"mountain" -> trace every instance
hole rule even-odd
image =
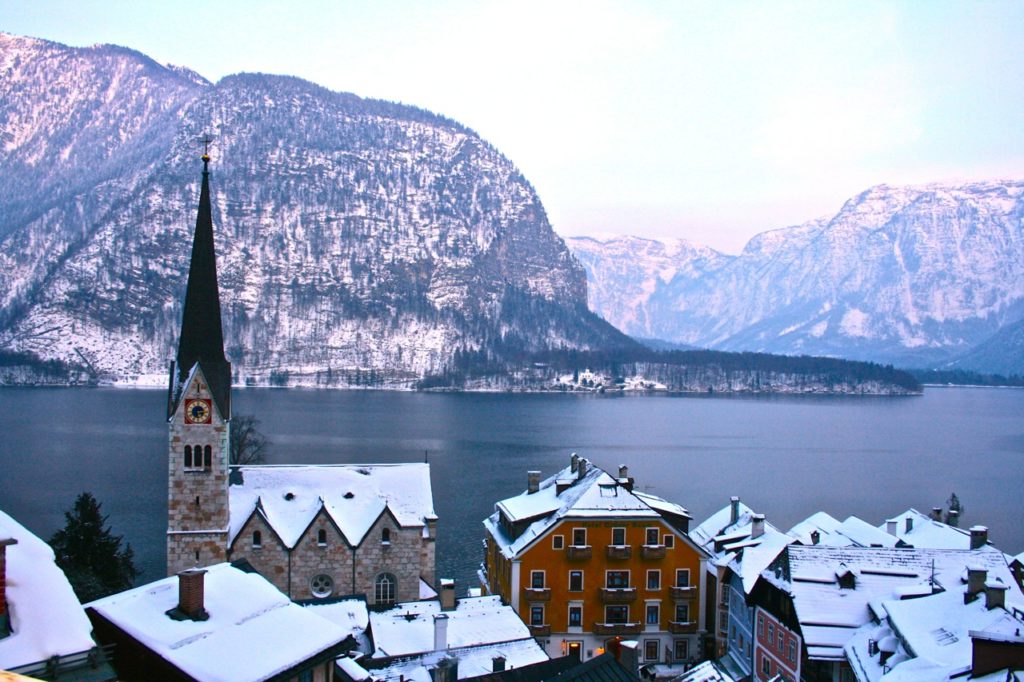
[[[834,356],[922,367],[950,363],[1024,317],[1024,180],[910,187],[875,186],[850,199],[834,216],[754,236],[739,256],[728,256],[690,244],[667,247],[661,242],[627,237],[604,240],[571,237],[567,242],[587,269],[594,309],[629,334],[714,349]],[[1002,370],[1024,371],[1024,357],[1017,342],[1015,356],[1004,359]],[[969,367],[995,372],[994,352]]]
[[[295,78],[257,74],[233,75],[213,84],[187,69],[162,66],[140,53],[114,46],[75,48],[0,33],[0,217],[0,349],[68,363],[111,378],[164,377],[176,344],[200,175],[201,135],[213,134],[211,186],[225,336],[238,381],[260,384],[407,384],[444,368],[457,351],[510,355],[538,349],[632,347],[636,345],[587,309],[585,272],[552,230],[537,194],[510,161],[464,125],[416,108],[334,92]]]

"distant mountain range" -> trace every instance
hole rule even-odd
[[[465,126],[416,108],[332,92],[296,78],[253,74],[232,75],[214,85],[188,69],[163,66],[136,51],[112,46],[78,48],[0,33],[0,268],[0,350],[74,364],[108,379],[162,378],[175,349],[200,181],[200,136],[213,134],[212,194],[227,349],[239,382],[328,385],[403,385],[443,369],[458,350],[498,358],[545,348],[633,348],[636,344],[587,309],[585,272],[550,226],[537,194],[509,160]]]
[[[834,216],[756,235],[736,257],[680,240],[566,238],[568,244],[587,271],[592,308],[628,334],[698,347],[790,354],[826,355],[894,364],[905,367],[944,367],[1005,374],[1024,374],[1024,180],[907,187],[876,186],[850,199]]]

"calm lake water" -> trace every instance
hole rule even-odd
[[[257,415],[272,442],[268,463],[360,463],[430,460],[436,511],[439,515],[438,576],[457,578],[462,589],[471,584],[482,555],[482,521],[496,501],[523,491],[528,469],[540,469],[545,477],[567,464],[573,451],[610,470],[626,462],[639,488],[685,505],[698,523],[737,495],[783,530],[820,509],[842,520],[852,513],[875,525],[911,506],[923,511],[944,503],[954,490],[965,506],[963,525],[985,524],[998,548],[1015,555],[1024,548],[1024,390],[973,388],[930,388],[920,397],[723,397],[460,394],[252,389],[234,391],[234,412]],[[81,491],[91,491],[100,500],[114,530],[132,544],[145,581],[163,577],[166,521],[166,393],[154,390],[98,389],[0,389],[0,507],[45,539],[63,524],[63,513]]]

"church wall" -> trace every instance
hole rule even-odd
[[[341,534],[325,513],[321,511],[297,543],[292,552],[292,588],[290,596],[294,599],[305,599],[314,598],[311,588],[311,582],[316,575],[329,575],[335,584],[332,596],[361,592],[358,583],[353,591],[352,574],[352,551]],[[326,542],[323,546],[317,541],[320,529],[326,533]]]
[[[284,593],[288,595],[287,550],[261,516],[254,513],[242,528],[235,540],[229,559],[233,561],[244,558],[267,580]],[[256,549],[253,545],[253,531],[260,531],[262,538],[262,547]]]
[[[369,604],[375,604],[374,586],[377,576],[381,573],[392,573],[396,579],[396,601],[414,601],[419,599],[419,581],[421,574],[422,527],[401,528],[389,514],[382,514],[367,533],[357,552],[356,559],[356,581],[360,591],[365,593]],[[390,543],[382,543],[382,532],[386,528],[390,530]]]

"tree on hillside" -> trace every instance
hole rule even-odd
[[[78,598],[83,603],[131,588],[139,572],[133,564],[134,553],[129,543],[121,550],[122,536],[114,536],[106,525],[107,517],[100,514],[101,506],[91,493],[83,492],[76,499],[71,511],[65,512],[66,526],[54,534],[48,542],[54,551],[57,565],[64,571]]]
[[[259,464],[265,461],[266,450],[270,442],[264,434],[257,428],[261,421],[251,415],[234,415],[230,422],[230,464],[236,465]]]

